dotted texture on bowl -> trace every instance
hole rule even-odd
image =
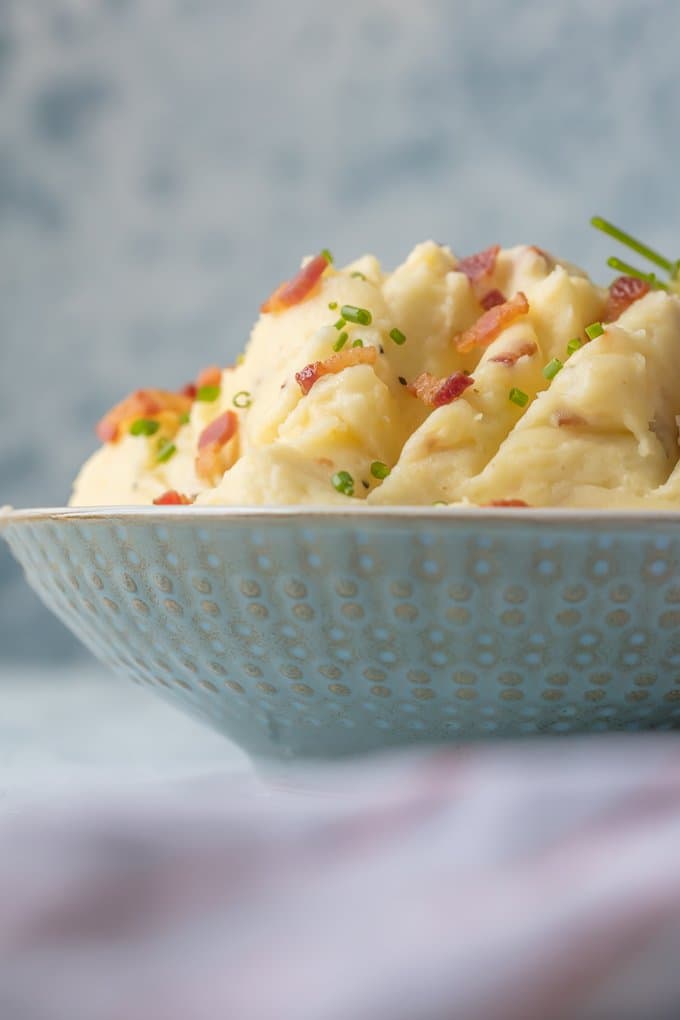
[[[398,744],[528,734],[675,727],[680,719],[680,532],[668,526],[596,528],[552,522],[539,526],[523,522],[429,520],[307,518],[303,527],[295,518],[174,518],[161,523],[122,516],[116,519],[41,519],[10,524],[6,534],[34,589],[95,654],[116,671],[152,688],[213,725],[253,754],[276,756],[333,756]]]

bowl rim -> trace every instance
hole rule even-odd
[[[541,508],[533,507],[425,506],[392,505],[388,506],[353,506],[346,509],[326,505],[282,506],[190,506],[109,505],[68,507],[0,508],[0,533],[9,526],[42,522],[87,523],[103,524],[121,520],[128,522],[205,522],[228,521],[261,524],[294,520],[302,526],[308,523],[329,522],[355,525],[362,520],[392,524],[396,522],[448,523],[463,526],[493,524],[521,524],[542,527],[583,525],[603,530],[646,526],[674,526],[680,528],[680,510],[652,509]]]

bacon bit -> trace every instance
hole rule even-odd
[[[152,501],[154,505],[191,505],[194,501],[195,497],[189,497],[175,490],[168,490]]]
[[[228,410],[212,421],[202,432],[198,441],[198,448],[202,449],[212,444],[223,446],[234,436],[238,428],[238,417],[233,410]]]
[[[456,267],[456,270],[465,274],[470,282],[473,286],[492,274],[495,268],[497,256],[500,250],[500,245],[493,245],[482,251],[462,259]]]
[[[509,366],[513,366],[521,357],[534,355],[537,351],[537,345],[532,342],[526,342],[519,347],[515,352],[506,352],[487,359],[491,362],[500,363]]]
[[[450,376],[439,379],[427,372],[423,372],[411,383],[407,387],[408,391],[428,406],[437,407],[447,405],[458,399],[467,388],[474,384],[474,379],[462,372],[456,372]]]
[[[505,303],[506,299],[500,290],[496,289],[492,289],[485,294],[480,300],[480,303],[485,310],[489,310],[491,308]]]
[[[195,382],[187,383],[179,392],[180,394],[187,397],[193,402],[197,398],[198,388],[207,387],[220,386],[222,381],[222,369],[217,366],[210,366],[200,372]]]
[[[211,366],[199,372],[195,385],[197,390],[203,387],[209,387],[220,386],[222,381],[222,369],[218,366]]]
[[[520,499],[502,499],[500,500],[495,500],[482,505],[486,507],[509,507],[526,508],[531,505]]]
[[[488,346],[508,326],[519,317],[527,313],[529,309],[529,304],[524,293],[519,291],[513,298],[484,312],[480,318],[471,327],[454,339],[459,352],[466,352],[477,346]]]
[[[310,260],[291,280],[282,283],[261,306],[261,311],[265,313],[272,312],[280,312],[301,302],[309,296],[318,283],[329,263],[325,255],[321,254]]]
[[[103,442],[113,442],[119,438],[122,425],[126,422],[155,416],[163,412],[171,412],[179,416],[190,411],[191,399],[183,393],[180,394],[158,389],[145,389],[135,391],[114,407],[100,420],[96,427],[96,433]]]
[[[309,364],[296,374],[295,378],[299,385],[303,395],[307,395],[315,383],[324,375],[337,374],[347,368],[362,364],[373,365],[377,359],[377,350],[371,346],[344,349],[322,361],[317,361]]]
[[[552,424],[558,427],[576,427],[586,425],[586,420],[581,416],[572,412],[564,411],[555,411],[551,417]]]
[[[644,280],[628,276],[620,276],[610,285],[604,317],[605,322],[614,322],[636,301],[645,296],[650,290],[650,285]]]
[[[223,448],[236,436],[238,429],[238,417],[231,409],[219,416],[206,427],[201,434],[198,441],[198,454],[195,461],[196,474],[203,480],[214,485],[237,459],[238,453],[235,443],[228,452]]]

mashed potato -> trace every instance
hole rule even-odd
[[[235,367],[208,369],[182,391],[138,390],[106,415],[97,428],[104,445],[86,462],[75,482],[71,505],[105,505],[194,502],[200,505],[348,505],[348,500],[379,504],[504,504],[585,507],[673,507],[680,504],[678,421],[680,407],[680,298],[624,276],[607,289],[595,285],[581,270],[534,247],[492,248],[461,261],[447,248],[428,241],[416,247],[403,264],[389,274],[370,255],[340,270],[324,254],[306,261],[299,273],[266,301],[244,355]]]

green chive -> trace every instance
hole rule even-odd
[[[676,275],[677,263],[672,262],[657,252],[603,218],[595,216],[591,218],[591,225],[600,230],[667,271],[672,276]]]
[[[371,324],[372,320],[372,316],[370,310],[349,305],[343,305],[341,308],[341,315],[348,321],[366,326]]]
[[[584,345],[583,344],[579,337],[575,337],[568,342],[566,346],[567,354],[568,358]]]
[[[220,395],[222,387],[209,385],[205,386],[199,387],[196,394],[196,401],[205,402],[211,403],[216,401]]]
[[[543,368],[543,375],[548,380],[552,380],[560,372],[563,367],[563,363],[558,358],[554,358]]]
[[[514,386],[509,393],[509,400],[520,407],[525,407],[529,399],[528,394]]]
[[[247,391],[238,391],[232,399],[232,403],[238,408],[242,409],[250,406],[252,402],[251,394]]]
[[[629,276],[640,279],[647,283],[654,289],[660,289],[669,290],[669,284],[659,280],[654,273],[645,273],[639,270],[635,267],[621,260],[612,255],[607,261],[607,265],[617,271]]]
[[[168,461],[177,451],[176,445],[170,440],[165,439],[160,442],[158,447],[156,459],[158,463],[163,463]]]
[[[140,418],[130,424],[129,432],[132,436],[152,436],[160,429],[160,423],[152,419]]]
[[[331,481],[335,489],[339,492],[350,497],[354,495],[354,482],[350,473],[343,470],[333,475]]]
[[[595,322],[585,327],[585,332],[588,338],[592,340],[604,334],[604,328],[600,322]]]
[[[245,357],[243,353],[240,353],[236,358],[236,365],[239,366],[243,364],[245,360]]]
[[[185,425],[189,423],[190,419],[190,414],[187,412],[182,412],[179,417],[179,421],[180,425]]]
[[[339,352],[344,346],[347,341],[348,337],[348,333],[344,331],[340,333],[336,341],[332,346],[334,351]]]
[[[444,501],[440,500],[433,502],[432,506],[446,506],[449,504]]]
[[[390,331],[389,335],[393,342],[399,346],[403,345],[406,341],[406,337],[399,329],[395,328]]]
[[[346,322],[344,318],[341,318],[335,322],[334,326],[336,330],[342,330],[346,324]]]
[[[378,461],[373,461],[370,466],[370,472],[374,478],[382,480],[389,476],[390,472],[390,468],[385,463]]]
[[[353,341],[352,346],[354,348],[359,347],[363,347],[364,345],[362,338],[358,338]]]
[[[331,310],[336,310],[338,307],[338,303],[337,301],[336,301],[329,302],[328,307]]]
[[[358,271],[354,271],[350,274],[352,278],[358,278],[364,281],[366,281],[366,276],[362,273]]]
[[[332,264],[334,260],[332,254],[329,249],[326,248],[322,250],[321,254],[329,264]]]

